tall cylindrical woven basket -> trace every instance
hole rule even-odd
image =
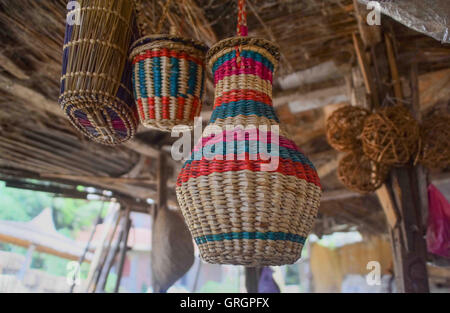
[[[135,133],[138,121],[138,117],[131,90],[131,64],[127,62],[128,50],[136,32],[134,17],[135,9],[133,0],[82,0],[78,1],[80,7],[69,13],[80,18],[66,24],[66,30],[63,55],[63,65],[59,103],[74,126],[85,135],[98,142],[111,145],[123,142],[131,138]]]
[[[302,153],[292,141],[286,138],[283,131],[278,131],[279,121],[272,106],[272,76],[279,58],[278,48],[268,40],[243,37],[235,37],[218,42],[208,53],[207,60],[214,74],[215,90],[214,110],[208,127],[178,176],[176,190],[179,203],[190,230],[204,260],[211,263],[255,266],[292,264],[300,258],[303,245],[312,227],[318,211],[321,193],[319,178],[313,165]]]
[[[175,125],[193,126],[195,116],[199,116],[202,105],[202,98],[205,87],[205,71],[204,58],[207,50],[206,46],[197,41],[172,35],[150,35],[140,39],[132,45],[131,57],[133,66],[133,87],[135,99],[141,123],[145,126],[169,132]]]

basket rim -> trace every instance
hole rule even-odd
[[[221,50],[232,47],[243,45],[253,45],[262,48],[266,49],[274,58],[278,62],[280,59],[280,50],[279,46],[275,43],[263,38],[257,37],[231,37],[222,40],[213,45],[209,50],[206,56],[206,63],[209,64],[210,60],[213,59],[216,54],[220,53]]]
[[[140,38],[132,43],[130,47],[130,51],[147,44],[157,45],[158,42],[167,42],[167,41],[186,45],[197,49],[205,53],[206,53],[209,48],[207,45],[200,41],[193,39],[180,36],[173,35],[167,34],[154,34],[150,35],[147,35]]]

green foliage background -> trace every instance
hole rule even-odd
[[[60,198],[55,197],[51,194],[6,187],[4,182],[0,182],[0,220],[21,221],[29,221],[38,215],[47,207],[53,209],[53,218],[57,231],[70,238],[75,239],[79,231],[91,229],[102,206],[102,202],[98,201],[89,201],[76,199]],[[44,270],[48,273],[59,276],[66,276],[67,271],[66,266],[69,261],[55,256],[41,253],[35,253],[33,259],[31,267]],[[0,242],[0,250],[13,252],[23,254],[27,253],[25,248],[24,248]],[[87,274],[88,264],[83,264],[81,273],[83,278]],[[105,215],[106,209],[103,211]]]

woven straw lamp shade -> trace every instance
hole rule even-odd
[[[398,106],[382,108],[375,113],[369,116],[365,121],[363,130],[361,136],[362,145],[365,155],[374,161],[387,165],[400,166],[410,161],[412,157],[416,155],[420,136],[420,130],[419,125],[407,108],[401,105]]]
[[[110,145],[121,143],[133,137],[136,131],[138,121],[138,117],[131,90],[131,66],[127,61],[128,49],[135,33],[134,13],[135,9],[133,0],[79,0],[79,8],[80,23],[67,23],[66,28],[63,56],[63,64],[59,102],[62,108],[76,129],[97,142]]]
[[[435,114],[424,120],[421,129],[421,148],[419,156],[419,162],[429,168],[443,169],[450,166],[450,114],[446,113],[441,114]]]
[[[150,35],[141,38],[132,45],[131,57],[133,65],[133,89],[140,120],[144,127],[154,128],[164,131],[170,131],[175,125],[185,125],[191,127],[194,122],[194,118],[200,115],[205,85],[205,69],[204,60],[207,49],[205,45],[197,41],[173,35]]]
[[[357,106],[345,106],[336,110],[328,117],[326,125],[326,131],[328,143],[335,149],[339,151],[346,152],[352,151],[360,148],[361,146],[360,136],[364,126],[364,121],[370,115],[369,111]]]
[[[272,106],[272,77],[279,58],[278,48],[267,40],[244,37],[235,37],[218,42],[207,54],[208,65],[212,68],[215,86],[215,103],[210,123],[178,176],[176,191],[179,203],[188,226],[204,260],[211,263],[257,266],[292,264],[300,258],[303,245],[312,227],[317,214],[321,193],[321,187],[315,168],[291,140],[287,139],[283,131],[276,132],[279,121]],[[268,170],[269,162],[276,160],[276,165]],[[272,157],[270,161],[266,158],[269,151]]]
[[[386,179],[389,172],[389,166],[377,163],[373,161],[363,154],[362,151],[355,151],[347,154],[340,160],[337,171],[339,180],[349,189],[363,194],[373,192],[381,186]]]

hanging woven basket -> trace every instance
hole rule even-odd
[[[215,94],[214,112],[201,140],[195,147],[190,157],[185,163],[178,177],[176,190],[179,203],[190,230],[204,260],[211,263],[255,266],[292,264],[300,258],[303,245],[312,227],[317,214],[321,193],[321,187],[315,168],[291,140],[287,139],[284,132],[279,130],[279,121],[272,106],[272,77],[279,58],[278,48],[268,40],[243,37],[235,37],[218,42],[208,53],[207,60],[214,74]]]
[[[197,41],[172,35],[150,35],[140,39],[132,45],[131,57],[133,66],[133,87],[135,99],[141,123],[146,127],[154,128],[165,131],[169,131],[176,125],[193,126],[194,118],[200,115],[205,85],[205,71],[204,58],[208,47]]]
[[[89,1],[79,0],[80,9],[70,14],[79,14],[79,23],[74,22],[66,25],[66,29],[63,52],[63,64],[59,102],[62,108],[74,126],[85,135],[98,142],[111,145],[123,142],[133,137],[137,127],[138,117],[131,90],[131,65],[127,61],[128,50],[135,32],[134,21],[134,0]]]

